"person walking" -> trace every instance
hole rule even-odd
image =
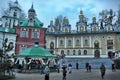
[[[103,63],[102,63],[100,67],[100,70],[102,79],[104,79],[106,69]]]
[[[91,72],[91,63],[89,63],[89,72]]]
[[[50,70],[48,66],[46,66],[44,71],[45,73],[45,80],[49,80],[49,74]]]
[[[66,76],[67,72],[66,67],[63,67],[63,80],[66,80]]]
[[[112,71],[116,71],[114,61],[112,64]]]
[[[60,64],[59,62],[56,66],[57,68],[57,72],[60,73]]]
[[[68,66],[68,71],[70,75],[72,72],[72,65],[71,62]]]
[[[78,62],[77,61],[76,66],[77,71],[79,66]]]
[[[87,73],[89,70],[89,63],[87,61],[86,66]]]

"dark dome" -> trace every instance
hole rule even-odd
[[[28,13],[29,12],[35,12],[35,10],[33,9],[29,9]]]
[[[35,12],[34,8],[33,7],[33,3],[31,7],[28,11],[29,12]]]
[[[17,0],[13,3],[18,4],[18,1]]]

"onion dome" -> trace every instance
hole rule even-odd
[[[34,12],[35,14],[35,11],[33,7],[33,3],[31,7],[28,11],[29,12]]]
[[[18,0],[17,0],[13,3],[18,4]]]
[[[80,9],[80,13],[79,17],[82,18],[84,17],[83,11],[81,10]]]

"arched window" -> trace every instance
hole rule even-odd
[[[97,31],[97,29],[95,25],[93,28],[93,31]]]
[[[70,53],[69,49],[68,51],[67,49],[67,55],[71,54]]]
[[[76,45],[79,45],[80,43],[80,41],[78,40],[76,40]]]
[[[65,28],[65,32],[68,32],[68,28]]]
[[[54,49],[54,43],[52,41],[50,44],[50,49]]]
[[[84,27],[82,26],[80,26],[80,30],[81,32],[84,31]]]
[[[71,40],[68,40],[68,45],[71,46],[72,44]]]
[[[52,28],[51,27],[50,32],[54,32],[54,29]]]
[[[63,40],[60,40],[60,45],[63,46],[64,42],[63,44]]]
[[[84,50],[84,55],[87,55],[87,50]]]
[[[96,40],[94,43],[94,48],[99,48],[99,42]]]
[[[17,17],[17,13],[15,11],[13,15],[15,17]]]
[[[88,39],[85,39],[84,44],[86,46],[88,46]]]

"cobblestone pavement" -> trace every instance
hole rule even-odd
[[[74,69],[71,74],[68,74],[67,72],[67,80],[120,80],[120,76],[119,73],[120,75],[120,70],[118,70],[115,72],[113,72],[109,69],[106,70],[106,74],[104,79],[101,79],[100,74],[100,70],[99,69],[95,69],[90,72],[88,72],[84,69],[80,69],[78,70]],[[44,74],[42,75],[39,73],[16,73],[16,78],[13,80],[44,80]],[[62,80],[62,70],[60,73],[54,72],[50,73],[50,80]]]

